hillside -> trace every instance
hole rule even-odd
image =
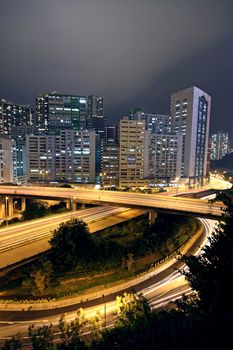
[[[211,170],[223,170],[233,172],[233,153],[231,153],[225,156],[221,159],[213,161],[211,161]]]

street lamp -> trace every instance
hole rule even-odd
[[[178,182],[180,178],[178,177],[175,178],[176,184],[176,199],[177,201],[178,187]]]
[[[8,226],[8,199],[9,199],[6,195],[5,200],[5,211],[6,223],[7,228]]]

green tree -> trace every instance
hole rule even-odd
[[[53,252],[53,259],[56,267],[59,272],[68,271],[74,269],[78,263],[83,266],[87,266],[93,259],[96,253],[94,248],[95,246],[94,238],[90,234],[87,224],[83,221],[78,219],[72,219],[64,223],[62,223],[57,230],[54,231],[53,236],[50,242]]]
[[[221,221],[215,233],[209,239],[209,245],[203,248],[202,253],[198,256],[188,256],[183,258],[189,268],[188,272],[183,272],[193,289],[197,291],[200,302],[199,305],[201,309],[210,311],[210,305],[213,312],[224,310],[227,305],[227,309],[233,311],[232,289],[233,281],[233,202],[225,195],[224,200],[227,205],[227,209],[224,210],[224,220]]]
[[[103,325],[103,321],[101,317],[100,312],[97,312],[94,317],[90,318],[89,322],[89,326],[90,330],[92,333],[92,338],[97,340],[101,339],[102,335]]]
[[[19,334],[18,334],[10,339],[6,340],[4,345],[2,349],[3,350],[17,350],[22,349],[22,345],[20,339]]]
[[[128,253],[127,256],[126,263],[128,272],[131,272],[133,263],[134,263],[133,255],[132,253]]]
[[[29,220],[45,216],[46,215],[49,213],[48,206],[49,205],[45,202],[33,200],[28,200],[26,210],[22,212],[22,220]]]
[[[56,350],[57,346],[53,343],[54,337],[54,329],[51,323],[50,325],[46,325],[41,327],[35,327],[35,325],[30,325],[28,329],[28,335],[31,341],[33,348],[33,350]]]
[[[65,321],[65,317],[63,314],[59,321],[59,326],[61,343],[58,345],[58,349],[63,350],[77,350],[86,349],[85,343],[81,340],[80,336],[81,336],[87,323],[83,309],[78,309],[76,318],[69,323]]]
[[[137,322],[141,319],[143,319],[143,322],[147,322],[150,316],[150,308],[147,300],[140,294],[139,295],[132,293],[124,293],[124,295],[122,296],[117,296],[116,301],[117,299],[118,318],[116,322],[116,326],[118,326],[122,327],[127,326],[134,327]]]
[[[32,268],[30,275],[28,278],[23,280],[22,285],[24,287],[33,289],[32,290],[32,294],[35,295],[43,295],[48,288],[49,288],[51,280],[51,277],[53,273],[53,268],[52,263],[47,259],[45,258],[38,261]]]

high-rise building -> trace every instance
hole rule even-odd
[[[129,120],[139,120],[140,115],[143,113],[140,107],[131,107],[129,113],[129,117],[128,115]]]
[[[207,155],[208,151],[209,129],[211,102],[211,97],[205,92],[195,86],[182,90],[178,91],[172,94],[171,99],[171,111],[172,133],[182,132],[183,137],[181,167],[181,176],[185,178],[189,178],[189,183],[194,183],[199,182],[200,184],[207,175]]]
[[[144,168],[145,156],[147,156],[145,149],[145,121],[130,120],[125,118],[119,121],[119,187],[133,187],[144,186],[145,183],[144,178]]]
[[[7,135],[1,135],[0,138],[0,183],[18,183],[17,170],[16,164],[17,166],[16,157],[16,145],[14,141]]]
[[[12,127],[28,126],[32,126],[33,122],[31,109],[29,105],[16,104],[8,101],[6,99],[2,99],[0,102],[0,133],[2,134],[11,135],[11,131]]]
[[[145,169],[145,173],[148,178],[170,179],[182,176],[180,173],[181,164],[182,146],[182,137],[181,132],[177,134],[149,134],[149,155],[147,171]]]
[[[119,145],[117,144],[110,143],[108,144],[104,144],[103,146],[103,150],[102,171],[102,186],[106,188],[118,187],[119,181]]]
[[[114,144],[118,143],[117,126],[115,125],[108,125],[106,128],[106,143],[111,144],[109,143]]]
[[[58,135],[28,135],[27,138],[28,178],[32,181],[65,181],[81,183],[94,183],[95,179],[95,132],[87,130],[61,130]]]
[[[145,121],[145,126],[146,130],[147,130],[154,134],[167,134],[171,132],[171,118],[169,115],[159,114],[153,114],[149,113],[151,114],[144,114],[141,119]]]
[[[12,126],[11,133],[11,139],[15,141],[16,148],[17,176],[23,180],[24,177],[26,182],[27,169],[26,168],[27,164],[26,151],[26,135],[30,135],[34,134],[35,130],[35,128],[31,126],[25,125],[27,126],[13,127]]]
[[[92,129],[95,128],[95,123],[96,123],[98,119],[104,119],[104,102],[103,97],[96,95],[89,95],[88,98],[88,108],[87,127],[88,129]]]
[[[165,114],[151,113],[145,113],[140,110],[136,110],[135,112],[130,114],[130,119],[133,120],[145,121],[145,128],[152,133],[159,134],[166,134],[171,132],[171,118],[170,116]]]
[[[78,130],[86,128],[87,120],[87,100],[86,96],[71,95],[65,94],[61,94],[56,92],[52,92],[38,97],[36,100],[36,125],[38,129],[39,133],[47,133],[54,134],[60,131],[58,130],[73,129]]]
[[[228,133],[223,133],[222,131],[218,131],[217,133],[211,135],[211,158],[212,160],[216,160],[220,159],[225,156],[225,155],[230,153],[230,151],[229,138]]]
[[[104,116],[104,102],[103,97],[96,95],[89,95],[88,98],[88,108],[87,127],[88,129],[95,130],[96,136],[96,181],[100,183],[100,174],[102,171],[103,144],[105,142],[106,138],[106,120]]]

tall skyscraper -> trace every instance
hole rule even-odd
[[[88,108],[87,127],[88,129],[95,130],[96,136],[96,181],[100,183],[100,174],[102,171],[103,144],[105,142],[106,138],[106,120],[104,116],[104,102],[103,97],[96,95],[89,95],[88,98]]]
[[[35,128],[31,126],[25,125],[27,126],[13,127],[12,126],[11,133],[11,139],[15,141],[16,149],[16,153],[17,171],[17,175],[18,177],[23,179],[24,176],[26,181],[27,168],[26,170],[27,163],[26,152],[26,135],[30,135],[35,133]]]
[[[116,144],[118,141],[118,133],[117,126],[115,125],[108,125],[106,128],[106,138],[105,142],[109,144],[111,143],[112,144]]]
[[[96,122],[98,125],[98,120],[103,120],[104,118],[104,102],[103,97],[96,95],[89,95],[88,98],[88,110],[87,125],[88,129],[96,128],[95,127]]]
[[[71,95],[65,94],[61,94],[56,92],[52,92],[38,97],[36,100],[36,125],[38,129],[39,133],[46,133],[55,134],[58,130],[73,129],[78,130],[86,128],[87,120],[87,100],[86,96]]]
[[[1,134],[5,134],[11,136],[11,131],[12,127],[28,126],[32,126],[33,122],[31,109],[29,105],[16,104],[8,101],[6,99],[2,99],[0,102],[0,132]]]
[[[10,139],[7,142],[5,139],[4,145],[8,144],[11,145],[11,149],[14,149],[15,155],[15,162],[14,169],[16,169],[16,175],[10,177],[13,179],[17,179],[18,182],[26,182],[26,156],[25,152],[26,142],[26,130],[33,130],[33,114],[31,109],[29,105],[16,104],[8,101],[3,98],[0,103],[0,134],[4,135],[8,135]]]
[[[183,136],[181,167],[181,176],[185,178],[189,178],[189,183],[202,182],[207,175],[207,155],[208,151],[209,129],[211,102],[211,97],[205,92],[195,86],[182,90],[178,91],[172,94],[171,99],[171,112],[172,132],[176,133],[181,132]]]
[[[119,120],[119,187],[131,187],[144,186],[145,183],[144,178],[144,168],[145,156],[147,156],[145,149],[145,121],[140,121],[125,119]]]
[[[216,160],[220,159],[225,156],[225,155],[230,153],[230,151],[229,138],[228,133],[223,133],[222,131],[218,131],[217,133],[211,135],[211,158],[212,160]]]

